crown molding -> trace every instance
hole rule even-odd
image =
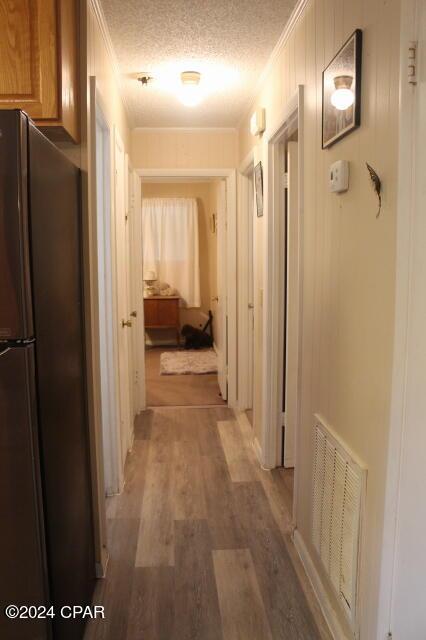
[[[254,91],[249,99],[241,117],[237,124],[237,128],[240,129],[244,120],[251,112],[255,105],[257,97],[260,92],[265,81],[273,66],[283,49],[305,10],[311,0],[298,0],[298,1],[291,14],[263,70],[256,83]]]
[[[129,106],[126,100],[124,90],[122,75],[109,30],[102,7],[99,0],[89,0],[89,6],[93,12],[100,30],[102,38],[110,58],[114,74],[118,85],[120,98],[123,104],[128,119],[130,131],[133,127],[133,119],[130,112]]]

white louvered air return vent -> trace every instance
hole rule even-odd
[[[312,531],[313,543],[334,588],[341,604],[349,619],[352,629],[356,632],[357,606],[358,564],[363,504],[366,482],[366,471],[355,462],[349,453],[337,440],[332,433],[317,417],[314,429],[314,447]]]

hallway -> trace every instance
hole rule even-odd
[[[245,418],[237,422],[231,409],[218,407],[209,409],[155,409],[142,413],[136,421],[134,446],[127,459],[125,488],[122,495],[108,499],[107,513],[110,558],[106,580],[99,581],[94,602],[105,606],[105,620],[90,621],[85,640],[197,640],[245,638],[249,640],[284,639],[313,640],[330,638],[289,537],[292,496],[292,473],[282,469],[266,472],[260,471],[249,443],[250,427]]]

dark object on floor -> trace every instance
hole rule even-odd
[[[185,340],[184,349],[198,349],[209,348],[213,346],[213,335],[212,324],[213,316],[211,311],[209,311],[209,318],[202,330],[199,329],[187,324],[182,327],[181,333]]]

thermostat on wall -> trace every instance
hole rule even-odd
[[[349,187],[349,165],[348,161],[344,160],[340,160],[333,163],[330,167],[330,189],[332,192],[339,193],[347,191]]]

